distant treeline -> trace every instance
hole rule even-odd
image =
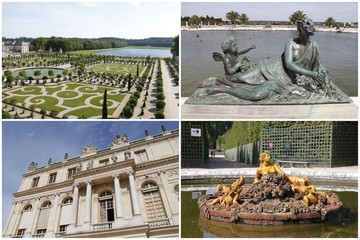
[[[70,38],[52,37],[48,38],[41,37],[33,39],[29,38],[11,39],[3,39],[3,41],[19,40],[31,43],[35,50],[49,51],[50,49],[55,51],[59,51],[61,47],[63,52],[73,51],[78,50],[91,50],[98,49],[115,48],[119,48],[127,46],[141,46],[164,47],[171,47],[173,43],[174,38],[159,38],[133,39],[127,39],[111,37],[107,38],[87,39],[89,38]]]

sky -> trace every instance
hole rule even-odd
[[[324,22],[328,17],[332,17],[339,22],[358,22],[358,2],[240,2],[225,2],[200,2],[183,2],[181,5],[181,17],[194,15],[203,16],[207,15],[226,20],[226,13],[232,10],[236,11],[240,14],[245,12],[248,16],[250,21],[260,20],[277,21],[289,21],[289,16],[298,10],[303,11],[310,18],[317,22]]]
[[[117,134],[123,136],[126,132],[130,142],[145,137],[145,130],[149,131],[150,135],[155,135],[162,132],[161,125],[163,125],[169,130],[179,129],[179,125],[178,121],[142,121],[39,121],[3,121],[2,126],[2,207],[2,225],[4,229],[14,198],[12,194],[18,191],[22,178],[22,174],[26,173],[31,162],[36,162],[38,167],[42,167],[47,165],[49,158],[51,158],[53,163],[57,162],[61,162],[64,158],[65,153],[68,153],[68,159],[80,156],[81,148],[89,145],[96,146],[98,151],[110,147],[111,142],[116,139]]]
[[[108,3],[97,2],[2,2],[2,36],[11,38],[14,37],[49,37],[53,36],[60,37],[79,37],[83,38],[116,37],[130,39],[139,39],[151,37],[174,37],[180,33],[180,4],[178,1],[172,2],[144,2],[132,1],[130,2],[106,2]]]

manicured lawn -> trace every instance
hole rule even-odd
[[[93,87],[89,86],[85,86],[83,87],[82,87],[78,89],[80,92],[87,93],[104,93],[105,89],[109,91],[114,89],[111,88],[103,87],[96,86],[98,87],[95,90]]]
[[[36,105],[36,107],[49,111],[56,110],[54,111],[60,112],[66,109],[59,107],[55,106],[58,102],[58,100],[52,97],[48,96],[39,96],[34,98],[30,101]],[[44,103],[40,104],[37,103],[36,99],[44,99],[45,101]]]
[[[107,98],[116,102],[108,101],[108,114],[110,115],[115,111],[119,104],[124,98],[127,95],[118,93],[121,89],[111,87],[92,85],[73,83],[68,84],[62,84],[58,86],[45,87],[45,91],[41,93],[41,87],[24,87],[3,93],[3,99],[6,100],[16,99],[18,103],[25,105],[25,100],[29,98],[31,104],[25,107],[29,108],[33,103],[38,108],[43,109],[49,112],[54,110],[61,114],[61,112],[69,108],[73,111],[63,115],[66,116],[74,115],[80,118],[83,116],[86,118],[102,115],[102,104],[105,88],[107,91]],[[63,99],[63,103],[60,105],[58,99],[51,96],[51,94],[55,94],[59,98]],[[90,105],[86,105],[86,100],[90,100]],[[75,107],[81,107],[81,109],[74,110]],[[10,95],[15,93],[15,96]],[[37,95],[33,94],[37,92]],[[76,98],[74,99],[68,99],[70,98]]]
[[[30,87],[25,87],[21,89],[17,90],[13,92],[12,93],[20,95],[41,95],[41,88],[37,87],[32,87],[32,86]]]
[[[107,50],[112,50],[115,48],[108,48],[110,49],[105,49],[89,50],[85,50],[71,51],[67,53],[72,54],[76,54],[80,55],[81,54],[85,55],[89,55],[95,52],[97,52]]]
[[[62,89],[64,87],[62,86],[59,86],[55,87],[46,87],[46,91],[48,95],[52,95],[53,93],[58,91]]]
[[[102,108],[97,109],[89,107],[86,107],[84,108],[72,111],[65,115],[68,116],[73,115],[81,117],[89,118],[95,116],[102,115]],[[109,116],[113,114],[113,112],[117,109],[115,108],[111,108],[113,109],[108,109],[108,114]]]
[[[136,76],[137,67],[136,65],[118,64],[100,64],[90,68],[97,73],[106,73],[117,74],[121,75],[122,74],[126,74],[131,73],[132,76]],[[144,66],[140,65],[139,66],[139,74],[141,73],[144,68]]]
[[[70,100],[64,100],[63,105],[69,107],[76,107],[80,106],[85,105],[85,100],[91,96],[94,96],[90,94],[84,94],[84,95],[78,98]]]
[[[60,91],[62,92],[58,92],[56,95],[61,98],[73,98],[79,95],[80,94],[74,91]]]
[[[103,97],[96,97],[90,100],[91,105],[92,104],[96,106],[102,107],[103,105]],[[107,104],[108,108],[112,107],[113,103],[111,101],[107,101]]]

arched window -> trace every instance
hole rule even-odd
[[[39,217],[37,224],[36,233],[39,234],[45,234],[47,230],[47,227],[50,215],[50,212],[52,205],[50,201],[46,201],[41,205]]]
[[[28,204],[24,206],[21,217],[20,222],[18,227],[17,236],[23,236],[25,233],[27,226],[31,223],[32,219],[32,205],[30,204]]]
[[[99,199],[100,217],[100,221],[101,223],[106,222],[110,222],[114,221],[114,213],[113,196],[112,192],[108,191],[105,191],[101,193]]]
[[[67,228],[71,221],[71,217],[73,198],[71,197],[66,197],[62,202],[61,208],[61,212],[59,224],[59,232],[66,232],[67,230]]]
[[[144,196],[146,212],[147,212],[147,217],[149,221],[155,220],[162,219],[166,218],[166,215],[164,207],[158,187],[156,183],[150,182],[148,182],[143,185],[142,190],[143,196]]]

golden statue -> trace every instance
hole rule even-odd
[[[210,203],[207,205],[213,205],[217,203],[219,203],[228,207],[232,205],[239,205],[238,200],[239,196],[238,196],[241,191],[241,186],[244,185],[245,181],[243,176],[239,171],[238,176],[239,174],[239,179],[238,179],[230,185],[224,185],[218,184],[216,188],[217,193],[218,192],[220,191],[224,193],[224,195],[219,197],[215,199]]]
[[[317,204],[319,199],[318,198],[319,195],[323,196],[328,202],[332,203],[331,199],[325,192],[317,191],[316,190],[315,186],[311,184],[308,178],[304,178],[297,176],[286,175],[277,164],[278,163],[270,162],[271,158],[269,151],[265,151],[260,154],[259,161],[260,161],[260,165],[256,172],[256,178],[254,179],[254,183],[259,181],[263,175],[270,174],[278,174],[289,181],[290,181],[291,185],[293,191],[300,194],[304,196],[302,202],[305,206],[309,206],[313,204]]]
[[[270,152],[268,151],[264,151],[264,152],[260,154],[259,161],[260,161],[260,165],[256,172],[256,176],[253,183],[255,183],[259,181],[263,175],[270,174],[279,174],[284,178],[288,177],[287,176],[281,169],[278,165],[277,163],[270,162]]]

